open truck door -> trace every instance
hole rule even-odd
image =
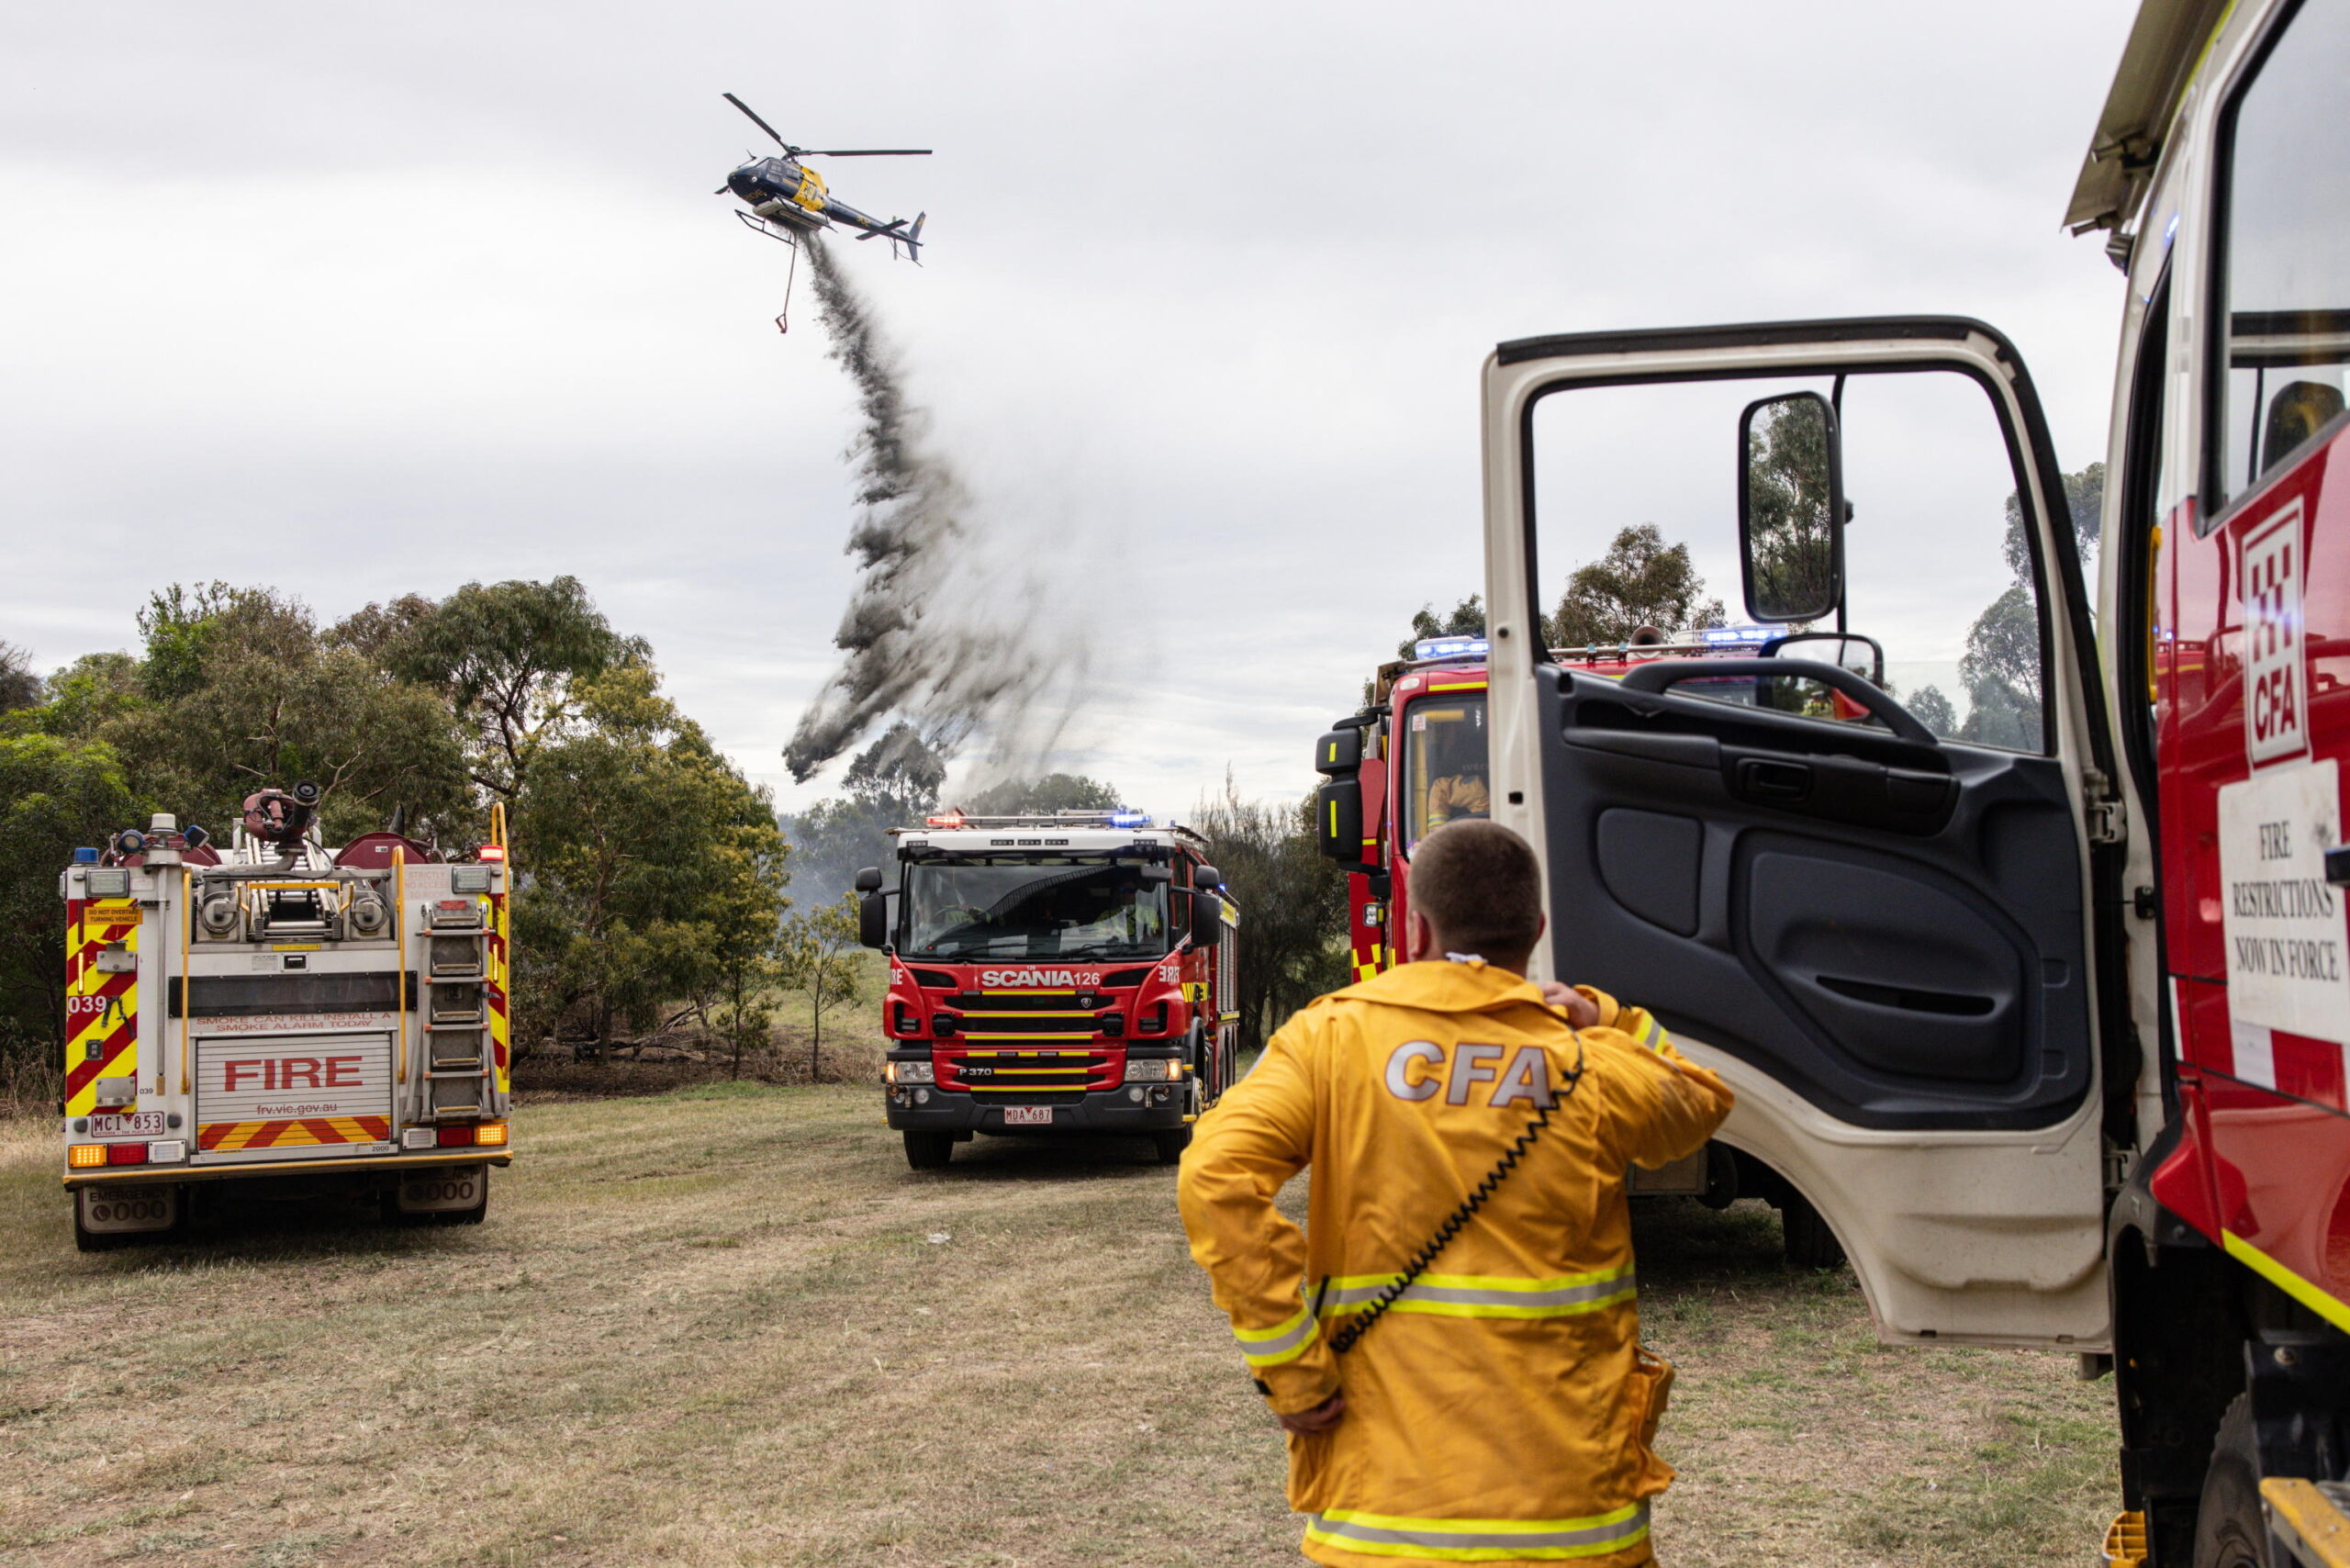
[[[1552,337],[1504,343],[1484,366],[1483,420],[1494,814],[1531,841],[1546,867],[1550,973],[1640,1002],[1664,1021],[1680,1047],[1734,1085],[1739,1106],[1722,1137],[1792,1184],[1833,1227],[1887,1338],[2102,1350],[2109,1340],[2103,1248],[2109,1082],[2124,1114],[2135,1063],[2098,1044],[2098,976],[2117,961],[2106,844],[2118,834],[2110,756],[2075,525],[2037,398],[2015,349],[1988,326],[1956,319],[1893,319]],[[1559,666],[1544,649],[1584,640],[1594,563],[1666,599],[1679,579],[1692,623],[1751,617],[1756,657],[1655,659],[1617,680]]]

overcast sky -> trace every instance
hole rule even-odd
[[[1,427],[13,571],[0,584],[0,633],[50,666],[134,642],[133,610],[172,579],[274,584],[334,619],[372,599],[497,578],[578,575],[621,630],[650,638],[672,694],[789,807],[828,791],[785,777],[778,750],[826,673],[850,575],[843,451],[853,412],[802,284],[781,337],[785,250],[741,230],[713,190],[761,138],[718,96],[731,89],[803,144],[936,147],[931,159],[834,161],[834,193],[882,216],[929,212],[924,267],[847,247],[1003,554],[1047,566],[1059,601],[1004,607],[1090,630],[1089,701],[1063,764],[1116,781],[1136,803],[1180,811],[1230,769],[1250,795],[1302,791],[1309,747],[1424,603],[1479,588],[1477,375],[1495,342],[1539,332],[1892,311],[1966,312],[2005,327],[2034,366],[2067,469],[2099,458],[2121,286],[2098,243],[2057,226],[2135,6],[2125,0],[1972,5],[1306,5],[669,4],[120,5],[13,7],[0,23]]]

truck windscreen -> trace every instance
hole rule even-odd
[[[901,954],[942,958],[1154,958],[1169,949],[1167,882],[1145,879],[1146,862],[1099,857],[957,857],[950,859],[912,863],[905,871]]]
[[[1455,819],[1488,817],[1486,700],[1483,692],[1456,698],[1427,698],[1409,703],[1403,763],[1406,825],[1405,850],[1407,856],[1432,829]]]

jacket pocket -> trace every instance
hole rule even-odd
[[[1631,1492],[1636,1498],[1648,1498],[1664,1491],[1675,1476],[1673,1469],[1655,1454],[1653,1446],[1667,1406],[1675,1370],[1670,1361],[1643,1347],[1635,1347],[1636,1361],[1627,1391],[1626,1410],[1631,1425],[1632,1451],[1628,1457],[1632,1478]]]

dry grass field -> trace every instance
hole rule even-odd
[[[178,1246],[82,1257],[73,1250],[50,1122],[0,1123],[0,1564],[451,1565],[1256,1565],[1294,1561],[1295,1527],[1280,1504],[1281,1447],[1184,1253],[1167,1171],[1141,1146],[980,1142],[942,1174],[908,1172],[869,1089],[717,1085],[647,1098],[531,1104],[518,1114],[517,1166],[498,1175],[482,1227],[391,1231],[355,1209],[249,1207]],[[1682,1369],[1662,1446],[1684,1477],[1660,1512],[1660,1555],[1668,1565],[2073,1564],[2090,1560],[2111,1495],[2110,1385],[2075,1383],[2070,1361],[2035,1355],[1878,1350],[1850,1276],[1785,1271],[1769,1210],[1670,1206],[1642,1225],[1643,1307],[1650,1336]]]

